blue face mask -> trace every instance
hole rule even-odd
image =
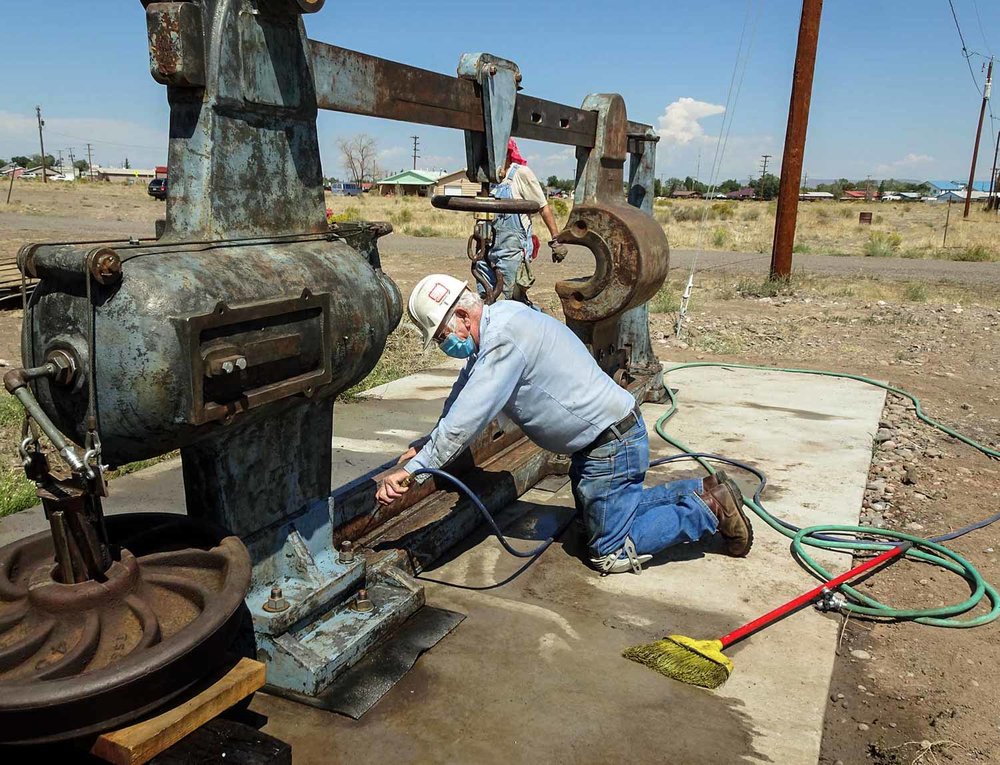
[[[440,343],[439,348],[447,355],[454,358],[461,359],[468,358],[475,350],[475,343],[471,335],[462,340],[455,333],[451,333]]]

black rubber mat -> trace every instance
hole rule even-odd
[[[319,697],[308,697],[295,694],[282,694],[306,704],[359,719],[377,703],[413,666],[421,654],[430,649],[464,620],[464,614],[425,605],[414,614],[385,641],[334,682]]]

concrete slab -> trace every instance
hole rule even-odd
[[[647,762],[734,763],[767,760],[782,763],[816,763],[837,633],[837,622],[809,609],[730,652],[738,668],[729,683],[716,693],[683,686],[620,658],[621,649],[672,632],[713,638],[812,586],[813,582],[791,560],[786,539],[757,522],[757,545],[748,560],[733,560],[717,553],[712,544],[686,546],[661,557],[640,577],[629,575],[600,578],[581,563],[576,540],[568,536],[507,587],[476,592],[433,583],[432,579],[469,587],[500,581],[519,567],[492,539],[472,540],[426,576],[429,603],[464,612],[470,618],[432,651],[362,720],[357,723],[260,695],[254,707],[271,717],[267,732],[290,741],[301,761],[496,762],[603,762],[637,758]],[[678,372],[669,381],[680,389],[681,411],[671,423],[671,432],[699,449],[727,453],[763,467],[770,476],[769,507],[795,524],[857,523],[883,392],[858,383],[742,370],[703,369]],[[526,547],[546,537],[566,516],[572,503],[567,486],[555,494],[533,489],[511,511],[523,514],[510,531]],[[383,402],[369,411],[372,421],[399,422]],[[421,386],[405,385],[384,400],[408,402]],[[649,426],[665,409],[647,405],[643,410]],[[848,559],[826,554],[821,559],[842,571]]]
[[[789,557],[787,540],[757,522],[757,543],[748,560],[730,560],[710,544],[686,546],[659,557],[642,576],[599,577],[582,564],[573,534],[554,546],[533,566],[504,588],[474,592],[428,581],[428,602],[468,614],[466,621],[427,655],[366,717],[357,722],[259,693],[253,707],[271,718],[266,731],[293,744],[297,762],[373,762],[389,757],[398,762],[606,762],[626,758],[675,763],[816,763],[837,632],[836,622],[809,609],[734,649],[735,675],[718,693],[677,684],[619,657],[622,648],[673,632],[714,638],[813,585]],[[875,431],[884,398],[882,391],[855,382],[740,370],[700,369],[671,374],[670,384],[680,389],[681,410],[669,430],[695,448],[726,453],[765,468],[772,483],[764,499],[775,512],[798,524],[857,523]],[[414,437],[432,426],[455,373],[454,366],[382,386],[366,401],[337,406],[334,465],[338,483],[357,477],[399,454]],[[503,579],[521,565],[480,533],[425,577],[468,586],[484,586]],[[116,480],[108,510],[184,508],[178,461]],[[526,548],[552,533],[570,511],[568,486],[554,493],[533,489],[509,510],[510,536]],[[39,512],[29,511],[0,521],[0,542],[45,527]],[[643,407],[650,428],[663,407]],[[837,571],[848,559],[821,555]]]

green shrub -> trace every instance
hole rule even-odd
[[[849,205],[845,205],[840,208],[840,214],[842,218],[847,219],[854,217],[854,212],[853,208]]]
[[[957,261],[972,262],[986,262],[994,260],[993,254],[990,249],[983,245],[978,244],[966,247],[958,251],[952,255],[952,259]]]
[[[649,310],[653,313],[666,313],[677,312],[680,308],[680,296],[670,285],[664,285],[649,302]]]
[[[759,208],[755,206],[747,206],[743,211],[740,218],[745,221],[755,221],[759,219],[761,215],[761,212]]]
[[[654,209],[653,218],[662,225],[669,224],[672,220],[672,215],[670,209]]]
[[[355,206],[347,206],[342,213],[336,214],[328,214],[327,218],[329,223],[338,222],[353,222],[362,220],[361,209]]]
[[[710,209],[717,214],[718,218],[722,220],[728,220],[734,217],[736,213],[737,202],[732,201],[720,201],[712,204]]]
[[[872,231],[863,249],[864,255],[871,257],[892,257],[896,255],[902,242],[902,237],[896,232]]]
[[[444,236],[444,234],[438,229],[432,226],[424,225],[410,228],[404,230],[404,233],[414,237],[431,238]]]
[[[390,221],[395,225],[407,224],[413,221],[413,212],[409,209],[404,209],[397,213],[389,214]]]
[[[762,281],[758,281],[752,277],[747,276],[741,278],[736,285],[736,291],[740,296],[757,298],[770,297],[791,293],[790,281],[783,279],[773,279],[769,278]]]
[[[793,247],[793,253],[800,253],[807,254],[811,252],[812,250],[810,246],[804,243],[796,242]]]
[[[906,285],[904,292],[904,295],[907,300],[914,302],[925,302],[928,297],[928,292],[926,286],[920,283],[911,283]]]
[[[554,214],[558,217],[564,217],[569,215],[570,207],[566,200],[558,198],[549,199],[549,204]]]
[[[724,247],[727,243],[729,239],[729,232],[724,228],[718,227],[713,230],[712,239],[713,246],[720,248]]]
[[[673,211],[673,219],[679,222],[700,221],[704,218],[708,220],[714,220],[718,217],[718,213],[710,208],[704,208],[700,206],[677,206]]]

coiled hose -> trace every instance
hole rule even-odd
[[[710,473],[716,472],[710,462],[730,464],[757,476],[758,486],[752,497],[744,497],[744,503],[771,528],[792,540],[793,554],[818,578],[827,581],[834,577],[808,554],[807,548],[813,547],[847,553],[858,551],[883,551],[893,546],[893,542],[864,538],[873,536],[914,543],[905,556],[945,569],[962,577],[970,587],[970,596],[962,602],[937,608],[909,609],[892,608],[845,584],[839,589],[851,599],[841,609],[850,613],[896,620],[909,620],[927,625],[951,628],[969,628],[987,624],[1000,616],[1000,596],[969,561],[941,544],[989,525],[1000,519],[999,513],[949,533],[927,539],[888,529],[845,525],[819,525],[801,529],[771,514],[760,499],[767,480],[762,472],[744,463],[718,456],[696,452],[665,431],[666,422],[679,410],[673,390],[666,386],[670,408],[656,421],[655,430],[659,437],[684,453],[651,462],[650,467],[679,459],[693,459]],[[715,362],[690,362],[671,367],[664,374],[690,368],[716,367],[813,375],[855,380],[907,398],[913,403],[916,415],[923,422],[992,458],[1000,458],[1000,452],[977,442],[927,416],[918,398],[909,392],[864,376],[826,371]],[[966,619],[955,618],[974,610],[986,599],[991,609],[986,613]]]

